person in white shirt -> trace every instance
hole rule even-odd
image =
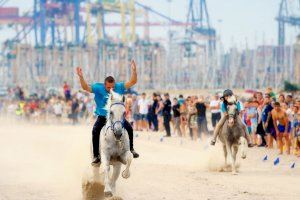
[[[140,125],[141,129],[147,129],[148,131],[147,124],[147,116],[149,108],[149,102],[146,98],[146,94],[144,93],[143,92],[140,100],[139,98],[138,104],[138,108],[140,121]]]
[[[55,115],[57,119],[60,119],[62,116],[63,112],[63,108],[61,103],[60,100],[57,100],[53,106],[53,110]]]
[[[211,115],[211,119],[213,128],[217,127],[216,126],[216,125],[221,118],[220,102],[219,97],[217,94],[213,97],[215,98],[211,101],[209,107],[210,105]]]

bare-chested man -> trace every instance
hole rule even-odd
[[[287,114],[285,112],[281,107],[279,102],[277,102],[274,104],[274,108],[271,113],[272,115],[273,123],[275,128],[277,141],[278,146],[279,150],[279,154],[282,154],[283,152],[283,142],[282,138],[284,138],[285,139],[286,149],[287,154],[290,154],[290,147],[291,143],[290,141],[289,134],[291,130],[291,125],[288,118]]]

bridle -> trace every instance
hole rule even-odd
[[[116,139],[116,132],[115,128],[116,124],[121,124],[122,128],[123,129],[124,129],[125,117],[124,115],[122,119],[123,120],[112,121],[111,117],[109,117],[110,123],[111,125],[107,127],[106,131],[107,133],[107,131],[110,127],[111,131],[115,134],[114,135]],[[118,105],[122,105],[125,109],[125,107],[124,103],[118,102],[117,103],[113,103],[110,107],[110,110],[113,106]],[[106,132],[105,134],[106,136]]]

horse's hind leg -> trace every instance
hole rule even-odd
[[[113,167],[113,172],[110,180],[111,184],[110,183],[111,187],[113,194],[116,190],[116,182],[120,174],[121,168],[121,163],[117,162],[119,163],[116,163]]]
[[[122,177],[126,179],[130,177],[130,170],[129,170],[133,157],[132,153],[129,151],[127,151],[124,156],[124,157],[126,161],[126,167],[124,171],[122,173]]]

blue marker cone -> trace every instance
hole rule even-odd
[[[292,169],[295,168],[295,161],[291,166]]]
[[[160,140],[160,142],[163,142],[163,137],[161,137]]]
[[[278,165],[280,161],[279,157],[274,161],[274,165]]]
[[[266,155],[263,159],[263,161],[267,161],[268,160],[268,156]]]
[[[135,135],[136,139],[139,135],[137,134]]]

